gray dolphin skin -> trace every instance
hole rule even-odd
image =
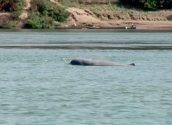
[[[136,66],[134,65],[136,64],[132,63],[128,65],[124,65],[119,63],[117,63],[110,61],[104,60],[100,60],[86,59],[72,59],[70,63],[71,65],[75,65],[88,66]]]

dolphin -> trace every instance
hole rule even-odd
[[[111,61],[104,60],[100,60],[88,59],[81,58],[79,59],[72,59],[70,62],[71,65],[75,65],[90,66],[135,66],[135,63],[130,63],[132,64],[126,65],[122,64]]]

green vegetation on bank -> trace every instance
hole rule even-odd
[[[66,12],[64,8],[60,7],[55,4],[54,4],[47,0],[35,0],[31,2],[31,6],[30,15],[28,19],[26,20],[24,25],[26,29],[27,28],[41,29],[48,28],[54,28],[54,22],[63,22],[68,18],[69,14],[70,13]]]
[[[70,14],[65,9],[69,7],[73,7],[90,10],[94,15],[93,16],[103,20],[132,20],[157,21],[161,21],[172,20],[171,10],[163,11],[156,11],[154,10],[168,9],[172,9],[172,0],[54,0],[59,3],[56,3],[58,4],[49,1],[51,0],[31,0],[31,8],[28,10],[23,10],[24,6],[26,6],[25,0],[0,0],[0,28],[12,28],[21,27],[35,29],[43,29],[54,28],[62,22],[66,21],[68,18]],[[27,19],[19,19],[19,17],[23,11],[27,11],[28,17]]]
[[[127,5],[132,6],[138,8],[144,9],[146,10],[150,10],[165,9],[171,9],[172,7],[172,0],[59,0],[60,3],[66,6],[79,6],[80,4],[84,4],[84,3],[88,5],[89,4],[103,4],[101,3],[107,4],[111,3],[112,4],[122,3],[124,5],[129,6]]]
[[[20,11],[24,5],[25,1],[24,3],[24,0],[0,0],[0,11],[3,12],[11,12]]]
[[[0,12],[6,13],[10,13],[11,14],[6,14],[6,16],[1,17],[0,20],[0,28],[11,28],[15,27],[16,23],[17,22],[19,18],[18,18],[21,13],[22,10],[24,5],[25,5],[25,1],[23,0],[0,0]]]
[[[150,10],[165,9],[171,9],[172,7],[172,0],[120,0],[123,4],[133,6],[139,8],[141,8],[146,10]]]

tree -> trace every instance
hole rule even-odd
[[[120,0],[123,4],[132,6],[145,9],[148,10],[155,10],[159,9],[172,8],[172,0]]]

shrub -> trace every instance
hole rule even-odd
[[[15,24],[16,25],[14,21],[8,21],[10,20],[4,21],[5,20],[0,20],[0,29],[8,29],[15,28]]]
[[[66,12],[64,8],[58,7],[58,6],[53,4],[46,0],[32,0],[32,5],[30,14],[29,18],[25,21],[24,26],[25,28],[42,29],[49,28],[53,28],[54,26],[53,22],[55,21],[62,22],[66,20],[68,18],[69,14],[70,13]]]
[[[31,4],[32,4],[31,10],[30,14],[29,19],[26,20],[24,24],[25,29],[26,28],[41,29],[49,28],[53,28],[54,26],[53,22],[55,21],[62,22],[66,20],[68,18],[69,14],[70,13],[66,12],[64,8],[60,7],[57,7],[59,6],[53,4],[46,0],[33,0]]]
[[[30,18],[25,21],[24,26],[25,28],[36,29],[42,29],[53,28],[54,24],[53,26],[53,19],[49,17],[45,16],[41,16],[33,12],[32,12],[30,16]]]
[[[58,6],[53,4],[46,0],[34,0],[32,3],[32,10],[35,11],[39,12],[39,14],[43,16],[47,16],[47,15],[52,18],[56,21],[62,22],[66,20],[68,18],[69,14],[70,13],[66,12],[64,8]]]
[[[51,8],[49,9],[48,10],[48,16],[52,17],[55,21],[63,22],[64,21],[68,18],[69,14],[70,13],[66,13],[63,9],[56,9],[56,10],[52,8]]]

